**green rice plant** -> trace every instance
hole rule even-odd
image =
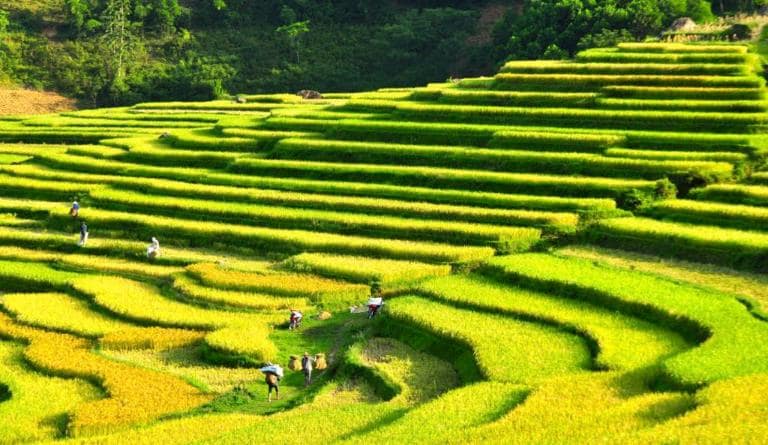
[[[494,134],[493,138],[489,143],[489,147],[532,149],[546,151],[581,152],[601,152],[605,149],[612,146],[619,146],[625,141],[625,137],[619,134],[599,134],[578,133],[574,134],[528,131],[499,131]]]
[[[172,288],[192,301],[208,304],[212,304],[238,308],[269,310],[303,309],[310,306],[306,298],[291,298],[255,293],[220,289],[204,286],[184,274],[179,274],[174,279]]]
[[[303,253],[286,259],[281,265],[286,269],[355,282],[367,284],[377,281],[386,286],[415,281],[428,277],[447,275],[451,273],[451,267],[447,265],[436,265],[411,261],[404,261],[370,258],[357,256],[337,255],[318,253]]]
[[[227,137],[234,138],[249,138],[261,141],[262,140],[274,141],[286,138],[312,138],[322,136],[318,133],[286,131],[274,131],[259,129],[237,128],[221,128],[221,134]]]
[[[132,111],[130,108],[118,108],[108,109],[101,108],[90,110],[82,110],[75,112],[68,112],[60,113],[59,116],[84,119],[107,119],[131,121],[136,120],[182,122],[198,122],[210,124],[216,124],[222,116],[214,113],[207,114],[201,113],[148,113]]]
[[[47,180],[41,180],[18,177],[0,174],[0,190],[4,198],[5,197],[28,198],[37,200],[46,199],[56,200],[65,202],[77,196],[87,196],[89,189],[99,187],[91,184],[85,184],[67,181]]]
[[[691,198],[704,201],[717,201],[726,203],[768,207],[768,186],[758,185],[730,184],[720,184],[698,189],[691,190]]]
[[[133,236],[143,233],[146,239],[158,233],[173,234],[174,239],[183,239],[193,244],[208,245],[212,242],[287,254],[308,251],[363,255],[400,259],[409,259],[431,262],[475,262],[493,255],[494,251],[491,247],[466,246],[392,239],[383,239],[309,231],[267,228],[199,221],[143,214],[90,209],[84,216],[104,230],[130,230]],[[516,228],[517,238],[509,239],[510,246],[524,251],[538,241],[540,230],[529,228]],[[68,218],[62,210],[58,218]]]
[[[268,273],[261,273],[245,272],[223,268],[215,264],[204,263],[187,266],[188,273],[207,286],[218,288],[250,292],[262,292],[289,297],[301,297],[313,299],[320,299],[323,294],[348,294],[352,300],[365,298],[368,294],[370,288],[366,285],[355,284],[308,274],[297,274],[276,272]]]
[[[741,53],[721,53],[723,52],[701,53],[641,52],[622,52],[615,48],[597,48],[579,52],[576,56],[576,60],[581,62],[598,63],[673,63],[677,64],[684,63],[692,63],[696,64],[700,63],[713,64],[719,63],[730,64],[735,64],[754,63],[756,56],[753,54]]]
[[[713,101],[762,101],[766,99],[766,94],[764,90],[760,88],[706,88],[684,87],[659,87],[627,86],[615,85],[602,88],[601,92],[604,96],[631,99],[662,100],[683,100],[687,99]]]
[[[2,305],[19,322],[45,329],[50,329],[87,337],[99,337],[106,334],[130,328],[132,325],[116,319],[109,317],[91,309],[86,302],[65,294],[53,293],[23,294],[6,294],[2,296]]]
[[[468,345],[473,351],[476,360],[484,376],[493,381],[512,383],[534,384],[552,376],[582,370],[590,366],[589,352],[582,338],[556,329],[499,315],[484,314],[448,306],[415,296],[405,296],[387,302],[387,314],[398,321],[417,328]]]
[[[207,122],[147,120],[137,119],[129,120],[85,118],[79,118],[56,116],[47,116],[28,119],[23,122],[25,126],[34,127],[100,127],[107,128],[111,127],[128,128],[149,128],[172,129],[197,128],[211,126]]]
[[[747,54],[749,51],[749,47],[745,45],[727,44],[693,44],[693,45],[677,43],[635,43],[630,42],[626,43],[619,43],[617,47],[619,51],[630,52],[653,53],[659,52],[664,53],[690,53]]]
[[[491,382],[480,382],[454,390],[409,411],[393,422],[375,429],[351,436],[339,443],[347,444],[384,443],[405,442],[413,444],[424,443],[449,442],[465,429],[493,421],[500,415],[523,402],[531,390],[520,385]]]
[[[54,440],[60,433],[58,426],[49,420],[53,418],[62,418],[82,404],[99,398],[99,390],[81,379],[69,379],[44,375],[30,370],[23,354],[23,346],[0,340],[0,380],[8,389],[11,398],[0,403],[0,416],[3,420],[0,424],[0,443],[7,444],[48,440]]]
[[[363,344],[359,342],[353,344],[345,354],[345,365],[353,364],[368,368],[395,390],[392,398],[387,399],[389,403],[400,403],[411,406],[427,402],[456,387],[459,383],[458,375],[449,362],[440,359],[432,355],[414,349],[399,341],[388,338],[375,337],[369,339]]]
[[[195,440],[199,441],[224,435],[229,432],[263,422],[265,417],[260,415],[239,413],[209,413],[198,415],[169,419],[151,425],[135,427],[110,434],[96,435],[71,439],[59,439],[61,443],[82,445],[89,444],[97,444],[106,441],[117,443],[127,443],[147,445],[151,442],[161,442],[167,445],[186,445]]]
[[[695,402],[691,396],[685,393],[649,391],[642,377],[647,378],[648,372],[636,372],[620,374],[615,372],[570,375],[550,379],[532,391],[524,403],[491,422],[466,428],[450,440],[454,443],[478,442],[500,444],[556,443],[584,443],[593,441],[595,437],[612,436],[622,434],[631,435],[638,431],[643,431],[694,408]]]
[[[748,157],[745,153],[723,152],[719,152],[715,151],[711,152],[685,151],[632,149],[616,148],[610,148],[604,151],[604,156],[636,159],[657,160],[662,161],[666,160],[687,161],[704,161],[723,162],[735,164],[748,161]]]
[[[563,210],[609,212],[615,210],[615,201],[611,199],[585,198],[572,198],[552,196],[519,195],[461,190],[437,189],[422,187],[413,187],[333,181],[320,181],[280,178],[264,178],[217,174],[209,175],[202,173],[195,176],[180,173],[176,178],[193,182],[167,181],[158,178],[130,177],[55,170],[36,166],[12,166],[6,170],[0,165],[0,171],[5,171],[24,178],[65,181],[81,181],[91,184],[111,183],[137,190],[153,191],[160,194],[185,196],[180,190],[193,190],[193,196],[210,196],[211,191],[219,193],[231,200],[244,200],[243,196],[256,195],[260,201],[262,193],[270,193],[264,189],[296,192],[295,197],[307,201],[301,206],[309,206],[313,195],[309,193],[363,197],[390,199],[464,206],[503,208],[511,209],[520,208],[551,210]],[[286,196],[272,191],[267,202],[288,205],[298,201],[289,199],[273,201],[275,195]],[[239,194],[233,193],[231,185],[241,185]],[[244,187],[259,187],[260,191],[250,191]],[[83,171],[83,164],[78,163],[75,168]],[[205,188],[195,183],[204,182]],[[225,184],[217,186],[207,184]]]
[[[370,140],[410,143],[484,145],[492,137],[494,132],[505,128],[498,126],[442,123],[436,124],[402,121],[382,120],[346,119],[338,121],[314,121],[307,119],[285,118],[271,118],[264,123],[267,128],[286,129],[326,132],[326,137],[337,139]]]
[[[649,99],[629,99],[599,98],[597,102],[596,106],[603,109],[626,110],[673,110],[707,112],[723,112],[746,113],[765,112],[768,108],[768,102],[762,100],[758,101],[750,100],[733,100],[725,101],[721,100],[661,99],[657,100]]]
[[[640,86],[675,87],[716,87],[739,88],[762,88],[766,82],[761,78],[754,76],[742,76],[738,77],[724,76],[685,76],[663,75],[635,75],[583,74],[522,74],[502,73],[495,76],[492,89],[521,91],[532,90],[567,91],[577,92],[582,91],[596,91],[604,87],[616,85]]]
[[[349,404],[342,403],[315,406],[311,405],[305,408],[284,411],[269,417],[268,421],[263,421],[216,436],[212,436],[198,443],[209,445],[222,443],[246,445],[255,441],[273,441],[281,443],[288,443],[296,439],[296,431],[304,431],[319,443],[333,443],[349,436],[350,432],[369,428],[373,425],[385,423],[401,413],[402,405],[392,404],[358,402]],[[201,434],[192,430],[185,435],[194,438]]]
[[[25,128],[11,130],[5,129],[0,129],[0,141],[7,142],[37,144],[63,144],[67,143],[80,144],[98,143],[101,139],[128,137],[143,133],[140,131],[127,131],[120,129],[110,129],[86,128],[73,130],[68,128],[54,129],[50,129],[42,127],[29,127]]]
[[[632,189],[653,190],[655,186],[652,181],[608,178],[592,178],[536,174],[491,172],[479,170],[460,170],[430,167],[408,167],[384,165],[350,164],[242,158],[234,162],[229,171],[253,175],[283,177],[289,176],[302,178],[363,181],[395,184],[409,186],[427,186],[437,188],[448,188],[511,193],[544,194],[576,197],[612,197]]]
[[[73,336],[39,330],[17,324],[4,314],[0,312],[0,336],[22,341],[29,345],[24,352],[25,359],[35,367],[48,373],[63,377],[87,379],[96,383],[106,390],[107,397],[79,405],[68,415],[64,426],[71,436],[109,432],[131,424],[147,422],[169,414],[188,410],[210,401],[211,397],[203,394],[182,380],[159,372],[135,367],[111,361],[93,353],[90,342]]]
[[[749,181],[750,183],[758,185],[768,186],[768,172],[755,172],[750,176]]]
[[[503,65],[500,71],[502,73],[549,74],[561,73],[578,74],[642,75],[646,74],[669,75],[697,75],[726,76],[749,75],[754,73],[749,65],[744,64],[704,63],[654,63],[650,62],[636,63],[617,63],[595,62],[584,63],[557,61],[510,61]]]
[[[148,350],[154,352],[166,351],[190,346],[198,343],[203,340],[206,332],[190,330],[169,328],[153,327],[141,327],[137,326],[117,331],[108,333],[99,339],[99,345],[103,348],[112,351],[123,351]]]
[[[655,203],[645,211],[647,215],[659,219],[679,221],[695,224],[708,224],[714,226],[730,227],[748,230],[768,230],[768,208],[724,203],[688,200],[669,200]]]
[[[432,100],[453,104],[497,105],[506,106],[522,106],[545,107],[563,106],[584,107],[593,107],[598,95],[594,93],[567,93],[545,92],[527,92],[479,90],[445,89],[439,91],[438,95]],[[420,100],[415,97],[410,100]]]
[[[756,130],[767,121],[763,113],[726,113],[678,111],[608,110],[564,108],[534,108],[427,104],[402,102],[396,105],[397,115],[412,119],[448,122],[453,121],[521,125],[555,125],[565,127],[616,128],[642,130],[697,131],[742,133]]]
[[[618,310],[661,323],[700,343],[698,347],[671,357],[663,361],[663,370],[672,381],[685,387],[698,387],[718,380],[765,371],[768,362],[762,358],[767,352],[754,348],[768,336],[768,328],[765,323],[753,317],[745,307],[732,296],[693,286],[688,286],[654,276],[615,268],[586,260],[556,257],[544,254],[523,254],[496,258],[489,262],[489,273],[497,274],[507,280],[533,288],[550,291],[602,305],[609,309]]]
[[[0,153],[0,164],[16,164],[25,162],[33,158],[31,156],[21,155]]]
[[[620,159],[585,153],[565,153],[438,146],[423,146],[362,142],[295,139],[287,139],[278,143],[271,156],[286,159],[334,162],[345,162],[375,164],[385,164],[394,162],[398,165],[418,165],[512,172],[528,172],[628,178],[657,179],[674,174],[692,174],[704,178],[710,183],[728,179],[734,175],[732,164],[690,160],[682,161],[666,160]]]
[[[494,82],[494,77],[480,77],[478,78],[473,78],[461,79],[458,83],[458,88],[477,89],[489,89],[493,86]]]
[[[166,278],[181,270],[177,266],[185,266],[193,263],[226,261],[231,267],[246,270],[252,270],[262,263],[234,255],[182,248],[164,243],[163,255],[155,260],[153,264],[147,263],[145,252],[146,242],[121,239],[96,237],[89,240],[87,246],[81,247],[77,246],[78,236],[74,233],[66,233],[0,226],[0,245],[4,246],[1,251],[6,252],[5,256],[16,258],[21,261],[57,261],[63,266],[77,270],[94,269],[108,273],[156,278]],[[117,258],[104,258],[106,254]],[[46,250],[56,251],[47,255]],[[19,245],[28,249],[18,249]],[[29,254],[29,249],[37,249]]]
[[[237,313],[200,308],[163,297],[156,287],[139,282],[115,277],[93,276],[71,280],[74,289],[90,298],[99,306],[122,317],[144,324],[207,330],[213,331],[205,337],[206,344],[219,351],[247,356],[251,359],[262,362],[273,360],[277,352],[276,346],[269,340],[269,325],[279,319],[275,316]]]
[[[91,196],[102,208],[106,206],[122,210],[144,211],[162,215],[182,216],[191,219],[221,220],[266,227],[301,229],[384,237],[450,242],[456,244],[483,244],[490,243],[502,250],[516,251],[530,247],[530,240],[539,238],[540,230],[487,224],[404,218],[389,216],[372,216],[361,214],[267,206],[185,198],[168,197],[113,190],[92,191]],[[577,219],[573,214],[572,225],[576,225]]]
[[[510,286],[476,275],[463,276],[455,275],[428,280],[419,286],[418,290],[439,301],[458,305],[470,309],[495,313],[502,313],[521,318],[558,326],[582,336],[593,342],[592,346],[597,366],[603,369],[627,371],[653,365],[672,354],[682,352],[692,346],[673,330],[605,308],[582,301],[560,297],[553,293],[544,293]]]
[[[422,201],[415,202],[382,198],[372,198],[295,192],[265,189],[201,185],[170,181],[155,180],[142,182],[138,181],[134,184],[123,183],[121,188],[125,187],[143,192],[166,196],[184,196],[231,201],[240,201],[270,205],[354,212],[362,212],[368,214],[388,214],[416,218],[434,218],[492,224],[549,226],[566,228],[574,226],[578,223],[578,217],[571,213],[504,209],[427,203]],[[535,199],[526,204],[532,207],[536,207]],[[415,200],[421,197],[414,195]]]
[[[170,149],[166,147],[154,147],[151,145],[134,145],[128,152],[124,152],[119,156],[119,160],[159,166],[167,165],[171,166],[184,165],[185,167],[212,168],[224,168],[231,162],[246,154],[242,152],[210,151],[203,150]]]
[[[214,366],[205,362],[199,357],[195,345],[179,347],[169,351],[149,349],[103,349],[99,352],[108,358],[141,367],[153,369],[191,381],[210,392],[219,395],[241,388],[244,382],[253,382],[263,379],[263,373],[254,368],[229,368],[221,366]],[[140,439],[137,443],[143,443]]]
[[[31,250],[2,246],[0,250],[0,257],[13,258],[19,260],[45,261],[54,263],[60,268],[76,270],[86,270],[117,274],[155,278],[166,278],[182,270],[177,267],[156,264],[149,264],[143,261],[132,261],[116,258],[101,257],[90,254],[79,254],[71,253],[65,254],[35,250]]]
[[[632,431],[616,437],[617,441],[648,444],[675,441],[690,443],[721,443],[737,437],[742,443],[760,442],[768,432],[764,423],[760,421],[768,403],[765,397],[764,389],[768,388],[768,380],[765,374],[755,374],[716,382],[696,393],[695,398],[696,409],[688,411],[665,422],[648,429]]]
[[[196,130],[194,131],[175,131],[162,141],[167,145],[177,148],[197,150],[240,152],[255,152],[269,148],[277,139],[263,138],[259,139],[248,137],[224,137],[219,134],[215,134],[209,130]]]
[[[261,103],[256,102],[241,104],[233,101],[219,100],[220,101],[200,102],[167,102],[141,103],[134,106],[133,109],[142,111],[153,110],[161,110],[174,112],[176,110],[183,110],[206,111],[212,112],[215,111],[269,111],[273,109],[284,107],[291,107],[295,106],[294,104],[276,103],[265,102]]]
[[[0,155],[11,155],[30,156],[34,156],[43,151],[55,153],[63,153],[72,148],[67,146],[61,145],[33,144],[0,144]]]
[[[768,318],[768,279],[765,275],[749,273],[709,264],[698,263],[659,257],[654,255],[588,246],[570,246],[556,250],[557,255],[582,258],[600,262],[625,269],[629,269],[658,275],[681,282],[685,282],[735,295],[751,307],[751,311],[764,318]]]
[[[59,290],[64,291],[68,290],[70,281],[75,278],[79,274],[69,272],[56,270],[44,264],[13,261],[0,260],[0,281],[5,292],[30,292],[52,290]]]
[[[126,154],[126,149],[101,145],[96,145],[88,146],[82,145],[69,148],[66,151],[67,154],[87,157],[106,159],[114,158]]]
[[[657,221],[645,218],[618,218],[598,222],[589,231],[587,235],[590,240],[602,245],[656,253],[660,255],[690,259],[695,261],[710,262],[740,268],[765,271],[766,264],[765,260],[768,249],[768,236],[763,232],[735,230],[712,226]]]

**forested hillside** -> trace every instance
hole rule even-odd
[[[504,61],[517,58],[562,58],[582,49],[640,39],[660,32],[679,16],[690,16],[699,21],[711,20],[714,13],[757,10],[765,0],[748,1],[660,0],[339,0],[0,0],[0,81],[58,91],[89,104],[110,105],[156,100],[201,100],[238,92],[283,92],[307,88],[325,91],[356,91],[388,86],[415,85],[494,72]]]

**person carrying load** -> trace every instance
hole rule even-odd
[[[382,290],[380,285],[377,281],[371,284],[371,295],[367,303],[368,307],[368,318],[372,319],[376,316],[383,305]]]
[[[299,312],[301,311],[295,309],[291,309],[290,312],[289,326],[289,330],[298,329],[302,320],[303,316],[302,312]]]
[[[305,352],[301,361],[302,371],[304,375],[305,379],[305,387],[308,387],[311,383],[312,377],[312,373],[314,366],[315,362],[315,358],[311,357],[307,352]]]
[[[160,245],[158,240],[154,237],[151,238],[152,242],[151,245],[148,246],[146,254],[148,258],[152,260],[156,258],[160,255]]]
[[[259,370],[265,374],[265,381],[268,387],[268,402],[272,402],[272,391],[275,390],[276,400],[279,400],[279,383],[280,379],[284,376],[284,372],[281,366],[269,363],[267,365]]]

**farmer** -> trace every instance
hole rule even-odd
[[[305,377],[305,387],[310,386],[311,382],[313,367],[315,362],[315,358],[311,357],[307,352],[305,352],[302,359],[302,371]]]
[[[147,256],[149,259],[153,259],[157,258],[160,254],[160,245],[158,240],[154,237],[151,238],[152,242],[151,244],[147,249]]]
[[[380,284],[378,282],[374,282],[371,286],[371,293],[370,297],[368,301],[368,318],[371,319],[375,317],[378,313],[380,309],[383,304],[382,291]]]
[[[295,309],[291,309],[290,312],[289,328],[290,330],[297,329],[300,325],[303,315],[301,312]]]
[[[274,388],[276,400],[279,400],[279,381],[284,375],[282,367],[276,364],[272,364],[268,362],[266,366],[259,369],[265,374],[265,381],[268,387],[268,402],[272,402],[272,392]]]
[[[73,203],[69,213],[73,218],[77,218],[79,213],[80,206],[77,200],[76,199]]]
[[[78,246],[82,247],[86,245],[88,238],[88,228],[85,221],[82,221],[80,227],[80,238],[78,244]]]
[[[276,374],[268,371],[265,375],[265,381],[268,387],[268,402],[272,402],[272,392],[274,388],[276,400],[279,400],[279,378]]]

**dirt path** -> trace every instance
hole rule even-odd
[[[0,87],[0,116],[5,115],[20,115],[43,114],[74,110],[76,107],[75,101],[52,92],[43,92],[23,89],[5,88]]]

